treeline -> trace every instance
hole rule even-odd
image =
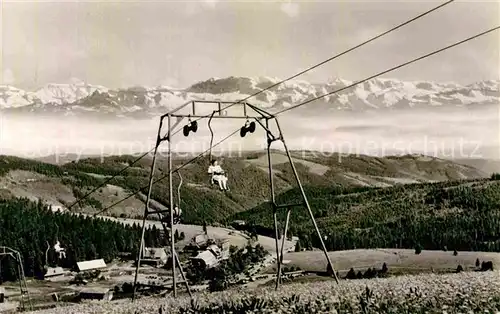
[[[349,194],[337,189],[328,188],[306,187],[306,192],[328,250],[343,250],[361,248],[413,248],[419,246],[425,249],[500,251],[500,182],[494,176],[490,179],[405,185],[386,188],[360,189],[356,192]],[[305,208],[297,207],[292,209],[289,235],[298,236],[300,240],[297,249],[310,249],[321,245]],[[264,204],[247,212],[237,214],[232,218],[247,221],[248,229],[274,237],[272,209],[268,204]],[[301,200],[299,190],[291,190],[277,197],[280,203],[293,203]],[[284,225],[286,212],[282,210],[278,213],[281,229]]]
[[[52,177],[61,178],[63,183],[81,188],[86,187],[98,187],[103,181],[103,180],[76,170],[70,169],[66,169],[62,167],[33,160],[20,158],[12,156],[0,156],[0,176],[6,175],[10,170],[20,170],[29,171]]]
[[[74,269],[79,261],[101,258],[108,262],[118,257],[118,252],[131,252],[134,258],[137,254],[141,230],[138,225],[125,225],[100,218],[96,219],[64,213],[52,212],[49,207],[39,202],[32,202],[26,199],[15,199],[11,200],[0,200],[0,246],[6,246],[19,251],[23,259],[25,275],[29,277],[42,275],[45,264],[45,253],[47,249],[47,241],[50,245],[49,266],[58,266]],[[1,262],[0,280],[17,280],[16,263],[10,258],[4,258]],[[166,239],[158,228],[154,227],[145,231],[145,245],[154,247],[165,244]],[[66,249],[66,259],[59,263],[58,262],[52,248],[58,239],[62,247]]]
[[[434,250],[441,250],[445,249],[467,251],[487,251],[500,252],[500,235],[498,214],[486,213],[471,213],[474,217],[466,216],[462,213],[454,213],[444,217],[409,217],[397,218],[395,222],[381,223],[372,228],[365,229],[337,228],[333,227],[327,230],[324,242],[328,250],[346,250],[360,248],[404,248],[411,249],[419,246],[423,249]],[[298,235],[300,240],[298,249],[305,248],[320,247],[319,239],[314,232],[302,232]]]
[[[91,173],[107,176],[111,176],[119,173],[123,176],[134,176],[147,177],[149,174],[149,164],[151,161],[146,159],[132,164],[138,157],[127,155],[121,156],[110,156],[103,159],[99,158],[87,158],[77,161],[73,161],[62,165],[62,169]],[[132,165],[129,169],[123,170],[127,165]]]
[[[21,158],[12,156],[0,156],[0,176],[7,174],[11,170],[20,170],[31,171],[51,176],[62,176],[65,172],[59,166],[40,162],[34,160],[26,159]]]

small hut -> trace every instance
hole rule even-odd
[[[166,264],[168,260],[168,256],[165,250],[165,248],[145,248],[143,252],[143,256],[141,260],[141,264],[154,265],[152,266],[158,267]]]
[[[79,298],[82,299],[90,300],[94,300],[111,301],[113,298],[113,290],[109,288],[100,288],[96,287],[94,288],[90,288],[82,289],[79,294]]]
[[[69,272],[64,270],[62,267],[48,267],[46,268],[46,272],[44,275],[44,279],[49,280],[54,280],[63,276]]]
[[[196,267],[203,269],[207,269],[212,268],[218,265],[223,258],[223,253],[220,248],[216,245],[209,245],[205,251],[203,251],[196,256],[191,259],[191,263]]]
[[[77,262],[77,265],[79,272],[101,270],[105,269],[107,267],[106,264],[103,259],[97,259],[95,260],[85,261],[81,262]]]

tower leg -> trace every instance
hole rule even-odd
[[[271,153],[270,148],[271,150],[271,145],[273,141],[272,135],[269,130],[269,121],[270,120],[266,119],[267,144],[268,171],[269,173],[270,197],[270,203],[273,209],[273,214],[275,233],[276,258],[277,262],[277,276],[275,289],[278,289],[279,285],[279,275],[281,272],[281,267],[279,245],[279,234],[277,214],[277,208],[275,200],[275,196],[274,183],[272,162]]]
[[[5,256],[10,256],[14,261],[16,265],[19,282],[20,291],[21,295],[20,304],[21,309],[25,311],[26,310],[32,311],[33,307],[30,296],[25,276],[23,262],[20,252],[8,247],[0,246],[0,263]],[[1,273],[1,266],[0,268],[0,275]]]
[[[289,208],[287,209],[287,213],[284,230],[282,237],[281,251],[279,259],[280,259],[280,264],[283,264],[284,247],[286,242],[288,228],[289,224],[289,220],[291,212],[291,209]],[[279,272],[277,281],[281,283],[281,272]]]
[[[140,241],[139,250],[137,257],[137,261],[134,280],[132,300],[135,300],[138,276],[140,265],[141,260],[144,248],[145,223],[150,211],[149,210],[149,203],[151,196],[152,189],[156,162],[157,151],[161,141],[160,139],[162,126],[163,122],[163,119],[160,120],[155,147],[153,157],[150,173],[149,180],[149,185],[147,197],[145,206],[145,210],[142,223],[141,237]],[[169,133],[170,135],[170,128]]]
[[[177,263],[179,270],[180,273],[183,281],[184,281],[186,288],[190,297],[192,298],[192,294],[186,277],[181,265],[178,255],[177,254],[175,255],[177,262]]]
[[[334,277],[338,284],[338,279],[334,268],[328,255],[328,253],[321,234],[316,222],[306,195],[297,172],[294,163],[287,146],[285,141],[283,135],[280,125],[276,117],[275,120],[278,128],[279,134],[287,155],[289,161],[296,181],[300,190],[303,200],[315,229],[316,232],[319,239],[328,264],[327,269],[331,269]]]
[[[279,288],[281,271],[281,260],[279,244],[279,229],[278,225],[277,212],[276,207],[273,214],[274,218],[275,237],[276,249],[277,270],[276,284],[275,287],[276,291]]]
[[[182,279],[185,285],[189,295],[192,297],[192,294],[190,289],[189,284],[182,268],[182,266],[179,258],[177,254],[174,249],[174,251],[176,264],[179,269]],[[161,223],[162,226],[165,234],[168,234],[168,230],[164,222],[160,219]],[[174,258],[172,258],[172,266],[174,266]],[[167,249],[168,248],[165,248],[165,251],[168,255]],[[160,216],[159,214],[159,218],[162,218]]]
[[[133,299],[134,301],[136,295],[138,275],[143,252],[145,247],[144,239],[146,226],[146,221],[148,216],[155,213],[157,214],[163,228],[165,235],[168,235],[168,229],[159,211],[155,210],[150,210],[149,206],[154,180],[154,175],[156,164],[156,157],[160,143],[164,140],[168,140],[169,188],[169,200],[170,206],[169,210],[170,214],[170,252],[172,260],[172,286],[175,298],[177,295],[177,289],[176,266],[179,267],[179,270],[188,292],[192,298],[192,295],[178,256],[175,251],[175,235],[173,191],[172,168],[171,143],[172,129],[176,124],[172,128],[171,120],[171,116],[167,114],[168,124],[168,132],[166,138],[161,138],[161,131],[163,123],[163,118],[161,119],[158,131],[156,144],[153,157],[149,179],[149,187],[146,202],[145,211],[142,224],[140,248],[139,249],[134,282]],[[169,253],[166,245],[164,249],[167,254]]]
[[[173,289],[174,297],[177,297],[177,288],[176,281],[177,283],[176,272],[176,268],[177,260],[175,250],[175,238],[174,211],[174,207],[173,186],[172,167],[171,144],[171,118],[172,118],[170,114],[167,115],[168,127],[168,152],[169,178],[169,194],[170,216],[170,225],[171,233],[170,231],[171,243],[172,270]]]

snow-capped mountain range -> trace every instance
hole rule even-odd
[[[9,113],[58,114],[71,115],[90,114],[120,116],[151,116],[166,112],[190,100],[208,100],[235,101],[244,98],[278,82],[278,78],[262,77],[258,78],[240,77],[212,78],[183,89],[161,86],[153,88],[140,86],[123,89],[110,89],[103,86],[92,85],[77,81],[67,84],[49,84],[34,92],[27,91],[10,86],[0,85],[0,112]],[[377,78],[344,90],[311,103],[304,107],[326,110],[355,111],[457,106],[465,107],[500,103],[500,80],[483,81],[468,85],[462,85],[454,83],[440,83],[423,81],[411,82],[389,79]],[[317,84],[299,80],[286,82],[247,100],[253,104],[273,112],[351,85],[352,81],[335,79],[327,83]]]

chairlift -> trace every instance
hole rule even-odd
[[[59,228],[57,224],[56,225],[56,241],[52,248],[56,254],[58,261],[58,262],[62,260],[66,259],[66,249],[62,247],[60,242],[58,238]],[[49,241],[46,241],[47,245],[47,249],[45,255],[46,263],[47,268],[48,266],[48,255],[50,248],[51,250],[51,244],[50,246]]]
[[[208,127],[211,133],[211,139],[209,148],[208,159],[209,163],[208,167],[208,171],[207,171],[210,176],[210,186],[218,185],[221,190],[227,191],[231,190],[227,186],[228,177],[226,173],[219,165],[215,165],[216,160],[213,158],[212,151],[214,135],[211,125],[212,120],[214,115],[216,112],[215,110],[211,115],[208,121]]]
[[[56,242],[52,247],[52,248],[56,254],[56,255],[58,262],[66,259],[66,249],[62,247],[61,246],[60,241],[56,240]],[[46,266],[48,267],[49,264],[48,259],[48,254],[51,248],[51,247],[48,241],[46,241],[47,245],[47,250],[46,248],[45,256]]]
[[[55,252],[58,253],[58,256],[60,260],[65,259],[66,257],[66,252],[65,248],[62,248],[60,244],[60,241],[56,240],[56,242],[53,248],[54,248]]]
[[[181,223],[182,211],[178,206],[179,205],[174,205],[173,220],[174,225]],[[164,215],[161,217],[161,221],[165,223],[170,227],[170,216],[168,215]]]

